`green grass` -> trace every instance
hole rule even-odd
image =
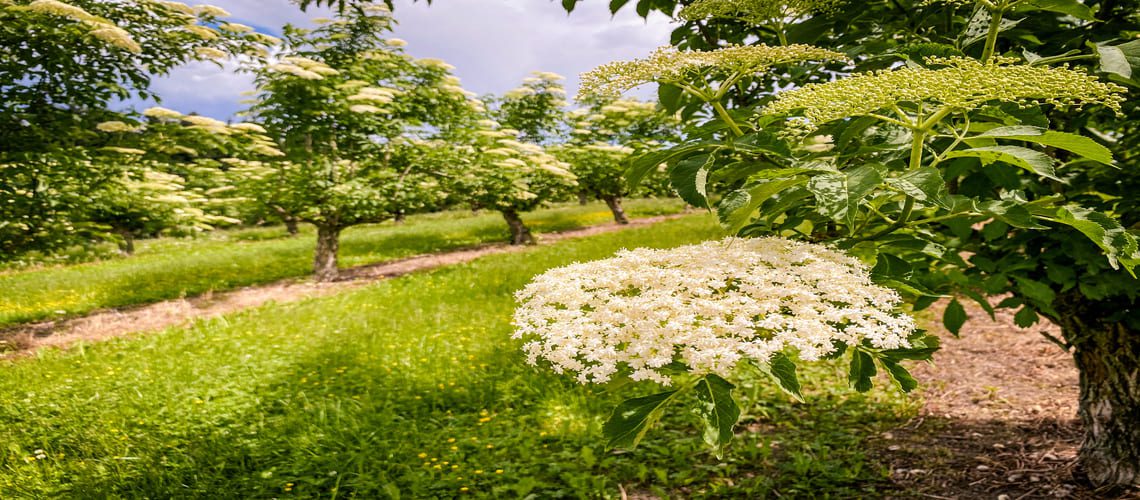
[[[261,228],[218,232],[201,239],[160,239],[141,242],[137,256],[83,264],[0,274],[0,327],[25,322],[82,314],[97,309],[140,304],[304,276],[310,274],[315,235],[312,226],[304,225],[302,235],[287,239],[282,228]],[[376,263],[420,254],[506,240],[508,227],[497,213],[448,212],[413,216],[400,226],[390,223],[349,228],[342,235],[340,261],[342,267]],[[604,204],[594,203],[586,206],[565,205],[524,215],[524,219],[537,233],[558,231],[612,221],[612,216]],[[680,212],[682,205],[675,200],[628,200],[627,211],[634,217]]]
[[[679,497],[875,497],[885,478],[863,441],[911,415],[914,407],[902,397],[877,389],[863,396],[847,390],[842,367],[825,365],[803,370],[808,404],[793,404],[767,384],[761,385],[749,426],[758,432],[742,432],[721,462],[707,452],[688,412],[670,416],[633,452],[606,452],[601,444],[600,424],[622,396],[650,393],[652,386],[636,386],[620,395],[606,387],[584,387],[544,369],[526,366],[518,341],[510,340],[513,294],[535,274],[553,266],[608,256],[621,247],[678,245],[721,235],[710,217],[694,216],[657,225],[564,242],[380,282],[335,296],[261,308],[157,334],[59,351],[41,351],[37,357],[0,363],[0,498],[398,498],[482,497],[487,498],[617,498],[620,489]]]

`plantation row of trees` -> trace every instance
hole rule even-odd
[[[1129,0],[613,0],[610,9],[634,8],[642,17],[656,11],[679,20],[669,47],[638,60],[606,64],[583,79],[587,93],[613,97],[639,84],[658,84],[661,105],[681,113],[688,125],[686,142],[639,159],[630,172],[633,178],[666,162],[675,190],[692,205],[714,207],[727,230],[745,236],[778,235],[831,244],[874,263],[874,279],[905,294],[917,311],[946,296],[973,300],[991,316],[998,308],[1016,309],[1016,324],[1030,327],[1043,316],[1061,327],[1063,336],[1049,339],[1071,353],[1081,374],[1079,415],[1085,428],[1078,473],[1106,493],[1140,485],[1140,285],[1135,272],[1140,263],[1140,205],[1137,201],[1140,173],[1140,1]],[[878,369],[905,391],[917,384],[898,362],[929,357],[937,345],[903,352],[843,345],[836,356],[850,352],[852,387],[865,391]],[[641,436],[671,398],[657,395],[627,401],[607,424],[612,436]],[[713,444],[730,439],[735,418],[711,418],[731,414],[731,383],[718,384],[716,394],[704,384]],[[787,390],[798,393],[793,368],[770,361],[759,365]],[[956,335],[968,316],[957,298],[945,307],[944,325]],[[302,4],[351,6],[352,0],[302,0]],[[569,12],[582,0],[562,0]]]
[[[570,112],[559,75],[539,71],[506,95],[478,97],[463,89],[445,61],[407,56],[402,39],[387,38],[394,22],[387,5],[363,3],[344,10],[336,19],[320,19],[314,29],[285,26],[280,40],[222,20],[228,14],[216,7],[189,7],[179,2],[78,0],[70,4],[51,0],[0,3],[0,87],[5,97],[0,107],[0,201],[0,260],[112,239],[129,254],[137,237],[205,231],[217,226],[280,220],[295,234],[300,221],[317,227],[314,273],[322,281],[336,278],[339,234],[352,225],[402,219],[406,214],[455,207],[499,211],[516,245],[535,241],[519,215],[554,200],[594,197],[606,201],[618,222],[626,223],[620,200],[631,193],[622,175],[636,153],[679,141],[677,120],[653,104],[624,99],[591,101]],[[149,79],[190,60],[238,60],[256,81],[241,123],[234,124],[154,106],[139,113],[113,110],[115,100],[149,96]],[[667,194],[667,184],[659,181],[641,190],[646,194]]]

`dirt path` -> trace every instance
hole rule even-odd
[[[882,463],[890,468],[892,480],[901,490],[898,498],[980,498],[1013,500],[1032,498],[1110,498],[1080,485],[1073,477],[1076,454],[1081,440],[1081,428],[1077,419],[1078,373],[1069,354],[1039,334],[1043,330],[1059,338],[1059,329],[1050,324],[1021,329],[1015,326],[1011,311],[1000,311],[994,322],[977,306],[967,309],[971,317],[957,340],[943,330],[944,348],[935,355],[935,364],[916,367],[915,374],[925,388],[921,394],[926,403],[919,416],[903,427],[882,435],[874,445]]]
[[[195,320],[219,316],[273,302],[282,303],[329,295],[366,285],[373,282],[414,272],[471,261],[486,255],[521,251],[529,247],[489,244],[472,248],[422,255],[394,261],[343,269],[341,279],[331,283],[318,283],[302,279],[294,279],[222,292],[137,306],[97,311],[84,316],[62,320],[26,324],[0,331],[0,340],[15,349],[0,354],[0,358],[25,355],[44,347],[65,347],[78,342],[94,342],[121,336],[150,332],[187,324]],[[658,223],[683,216],[678,214],[634,219],[626,226],[611,223],[539,235],[540,245]]]

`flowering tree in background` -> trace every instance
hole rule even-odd
[[[133,253],[135,238],[170,233],[185,234],[209,230],[218,224],[234,224],[241,221],[225,215],[225,206],[237,200],[225,198],[227,180],[218,160],[242,156],[274,157],[281,155],[259,125],[248,123],[232,125],[207,117],[190,115],[159,107],[146,110],[142,121],[109,121],[98,124],[95,128],[106,137],[108,145],[91,152],[93,163],[110,166],[121,174],[90,195],[90,204],[86,207],[88,222],[109,227],[124,253]]]
[[[1136,124],[1137,99],[1124,99],[1125,85],[1136,86],[1140,43],[1125,40],[1140,27],[1136,2],[992,0],[972,2],[862,2],[856,15],[832,2],[788,2],[701,0],[679,11],[686,22],[673,36],[680,46],[703,50],[663,49],[646,59],[603,66],[585,78],[586,91],[610,96],[643,83],[659,83],[662,103],[704,122],[687,143],[641,158],[630,171],[633,178],[665,161],[680,195],[693,203],[707,203],[708,179],[730,171],[739,181],[725,189],[715,209],[728,231],[744,235],[777,234],[836,245],[874,265],[873,279],[901,291],[921,310],[945,295],[968,297],[993,314],[988,297],[1007,295],[997,306],[1019,309],[1015,321],[1026,327],[1043,314],[1061,326],[1065,338],[1052,340],[1072,351],[1081,376],[1080,414],[1087,434],[1079,456],[1083,473],[1098,487],[1140,484],[1140,346],[1137,281],[1132,273],[1138,263],[1135,205],[1125,190],[1136,184],[1132,172],[1113,169],[1118,161],[1135,164],[1134,139],[1122,134]],[[890,368],[897,358],[860,344],[851,361],[851,380],[857,389],[868,387],[876,362],[902,388],[914,386],[908,374]],[[955,334],[967,317],[956,298],[945,309],[944,324]],[[679,2],[643,0],[636,4],[643,14],[657,8],[673,14]],[[1062,63],[1080,63],[1104,78]],[[724,45],[754,40],[762,42],[752,46]],[[1096,139],[1075,134],[1091,130]],[[788,66],[799,58],[808,64]]]
[[[252,189],[268,204],[291,217],[314,224],[318,231],[314,263],[314,276],[321,281],[336,279],[339,236],[343,229],[357,224],[382,221],[424,206],[426,199],[442,197],[431,181],[431,165],[419,165],[408,161],[420,146],[409,138],[450,133],[451,125],[478,106],[450,74],[451,66],[434,58],[417,60],[402,52],[403,40],[383,38],[393,24],[389,9],[382,4],[364,4],[345,10],[340,17],[311,30],[287,26],[284,31],[284,43],[277,59],[261,61],[250,68],[256,75],[257,96],[248,114],[263,124],[285,154],[280,160],[246,163],[243,170],[252,180],[268,182]]]
[[[454,156],[451,162],[450,191],[476,209],[488,209],[500,212],[509,226],[511,244],[534,244],[535,239],[519,214],[536,209],[576,184],[574,175],[568,171],[569,166],[556,158],[539,145],[518,141],[519,131],[502,127],[492,119],[482,119],[469,131],[448,139],[458,146],[447,146]]]
[[[190,60],[208,60],[258,52],[270,38],[253,32],[247,27],[222,21],[228,14],[214,6],[193,8],[179,2],[143,1],[76,0],[70,3],[55,0],[0,0],[0,145],[0,239],[0,257],[10,257],[26,251],[56,249],[102,235],[102,226],[88,219],[89,196],[123,178],[122,162],[96,162],[94,152],[105,145],[106,137],[95,126],[100,123],[130,119],[131,113],[112,111],[109,105],[116,100],[154,97],[147,88],[151,80]]]
[[[578,179],[580,192],[604,201],[610,209],[616,222],[625,225],[628,221],[621,204],[622,198],[630,194],[631,188],[624,175],[634,157],[679,140],[679,123],[676,118],[662,112],[656,104],[624,99],[593,103],[589,106],[572,111],[567,116],[571,129],[569,133],[571,139],[565,144],[553,150],[558,157],[571,165],[571,169]]]

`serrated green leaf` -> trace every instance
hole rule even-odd
[[[733,439],[733,428],[740,416],[740,409],[732,396],[733,384],[714,374],[709,374],[702,378],[695,387],[696,394],[699,404],[697,411],[704,418],[706,425],[704,436],[705,442],[716,449],[716,457],[721,458],[724,447]]]
[[[909,170],[897,177],[887,179],[887,183],[901,190],[908,195],[920,201],[928,201],[940,207],[948,209],[952,208],[946,198],[949,194],[946,183],[938,170],[930,167],[922,167],[914,170]]]
[[[856,350],[853,355],[849,370],[848,379],[852,387],[859,392],[865,392],[871,389],[873,385],[872,379],[877,372],[873,358],[865,352]]]
[[[681,198],[689,204],[699,208],[709,208],[707,196],[707,181],[709,170],[713,166],[714,156],[710,154],[701,154],[681,160],[669,170],[669,175],[671,184]]]
[[[1076,0],[1026,0],[1016,4],[1014,12],[1020,13],[1038,10],[1046,11],[1069,15],[1085,21],[1095,21],[1096,19],[1088,6]]]
[[[1031,142],[1068,151],[1083,157],[1105,164],[1111,164],[1113,159],[1111,150],[1090,138],[1074,134],[1049,130],[1044,128],[1027,126],[1012,126],[995,128],[973,137],[1009,139],[1027,142]]]
[[[619,404],[605,423],[603,427],[603,433],[608,441],[607,446],[611,448],[617,447],[630,448],[636,447],[648,430],[660,417],[664,406],[669,403],[679,391],[668,391],[643,397],[629,399]]]
[[[1140,258],[1137,240],[1130,234],[1114,219],[1104,214],[1082,207],[1072,205],[1063,207],[1058,207],[1052,220],[1069,226],[1081,232],[1104,251],[1112,267],[1117,270],[1123,260],[1126,269],[1131,273],[1137,259]]]
[[[791,396],[798,402],[804,401],[796,372],[796,364],[788,357],[782,353],[776,353],[766,364],[761,366],[761,370],[771,377],[782,391]]]
[[[658,99],[665,111],[669,113],[675,113],[682,106],[683,102],[684,91],[679,87],[672,85],[663,83],[658,86]],[[629,0],[615,0],[611,5],[611,9],[613,3],[620,2],[624,3]]]
[[[847,171],[813,176],[806,187],[815,196],[819,212],[849,226],[853,226],[861,201],[883,182],[882,178],[876,169],[870,166],[863,166]]]
[[[1014,276],[1017,286],[1018,294],[1035,301],[1045,306],[1051,305],[1056,296],[1055,292],[1047,285],[1038,281],[1026,278]]]
[[[660,150],[644,154],[634,158],[625,174],[629,187],[636,187],[649,172],[655,170],[661,165],[696,153],[703,150],[718,148],[721,144],[714,142],[701,141],[679,145],[670,149]]]
[[[883,253],[878,253],[876,264],[871,271],[872,278],[877,277],[887,279],[898,279],[902,280],[909,279],[913,272],[913,266],[906,261],[894,255]]]
[[[962,327],[968,318],[964,308],[960,302],[955,297],[948,305],[943,315],[943,323],[947,330],[956,336],[958,335]]]
[[[1053,159],[1043,153],[1031,149],[1015,146],[989,146],[955,151],[946,154],[944,158],[952,158],[971,157],[978,158],[985,164],[993,163],[998,161],[1014,165],[1041,176],[1052,180],[1061,181],[1057,176],[1053,164]]]
[[[1099,61],[1099,67],[1101,71],[1118,75],[1126,79],[1131,79],[1133,75],[1133,69],[1125,54],[1119,47],[1106,45],[1096,45],[1095,48]]]
[[[886,370],[893,383],[904,393],[908,393],[917,388],[918,384],[917,380],[911,375],[907,369],[900,364],[886,359],[880,359],[881,363]]]
[[[732,191],[721,200],[717,207],[718,218],[722,226],[731,233],[735,234],[750,221],[751,215],[761,204],[773,196],[789,188],[806,182],[805,178],[791,178],[762,183],[746,189]]]
[[[1014,321],[1016,325],[1022,328],[1027,328],[1038,322],[1038,316],[1036,312],[1028,306],[1024,306],[1014,315]]]

